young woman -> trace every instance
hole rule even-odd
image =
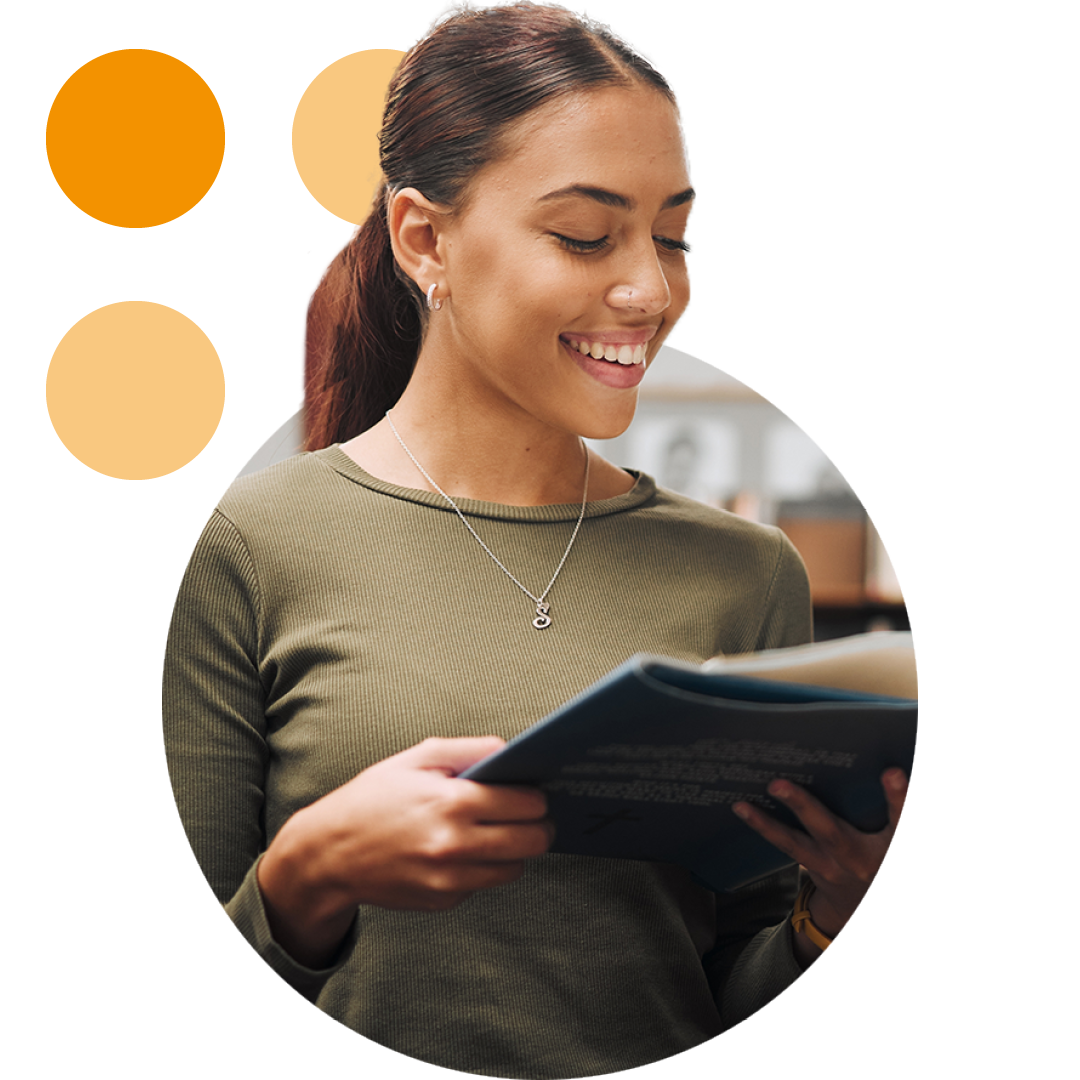
[[[166,745],[178,805],[201,866],[238,927],[274,969],[338,1020],[393,1049],[442,1066],[499,1077],[578,1077],[638,1066],[700,1043],[745,1017],[791,983],[849,917],[876,871],[892,834],[861,835],[786,782],[771,788],[809,830],[799,835],[743,804],[745,820],[804,866],[815,888],[797,934],[791,921],[796,875],[786,874],[730,897],[708,893],[676,866],[545,854],[553,836],[540,791],[475,785],[455,775],[640,650],[689,660],[803,643],[811,634],[806,571],[783,535],[674,495],[589,453],[582,437],[614,437],[632,421],[637,388],[689,299],[684,234],[693,197],[675,102],[663,78],[608,32],[558,9],[518,5],[451,16],[406,56],[390,88],[381,141],[385,186],[372,214],[323,282],[312,311],[329,330],[309,372],[309,452],[234,484],[208,524],[183,583],[170,636],[165,684]],[[902,775],[884,777],[894,825],[906,786]]]

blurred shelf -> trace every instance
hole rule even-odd
[[[910,631],[910,622],[905,604],[873,602],[864,602],[853,604],[842,604],[819,602],[815,598],[814,607],[815,640],[826,640],[879,630]]]

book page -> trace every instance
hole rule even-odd
[[[705,662],[702,667],[705,671],[880,694],[917,700],[917,681],[914,651],[911,632],[875,632],[801,646],[730,657],[718,657]]]

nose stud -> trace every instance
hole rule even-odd
[[[608,304],[613,308],[644,313],[662,310],[666,307],[669,301],[658,292],[654,297],[647,291],[643,292],[622,284],[612,289],[608,296]]]

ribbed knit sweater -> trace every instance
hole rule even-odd
[[[373,1040],[424,1061],[476,1074],[538,1080],[605,1073],[642,1065],[699,1044],[750,1014],[798,977],[787,916],[795,890],[789,873],[732,896],[712,894],[675,866],[550,854],[530,861],[518,882],[477,893],[452,911],[432,914],[363,907],[334,967],[317,972],[298,965],[271,937],[255,876],[256,861],[287,818],[371,765],[430,736],[516,735],[638,651],[688,660],[802,643],[811,636],[809,590],[803,564],[783,534],[662,490],[642,474],[628,494],[589,504],[577,540],[550,596],[552,626],[534,630],[535,606],[486,555],[442,497],[371,478],[337,447],[296,457],[233,484],[200,539],[181,586],[168,642],[164,687],[165,746],[179,811],[201,867],[235,924],[275,971],[335,1018]],[[458,504],[490,548],[527,587],[539,594],[562,556],[581,505],[515,507],[463,500]]]

